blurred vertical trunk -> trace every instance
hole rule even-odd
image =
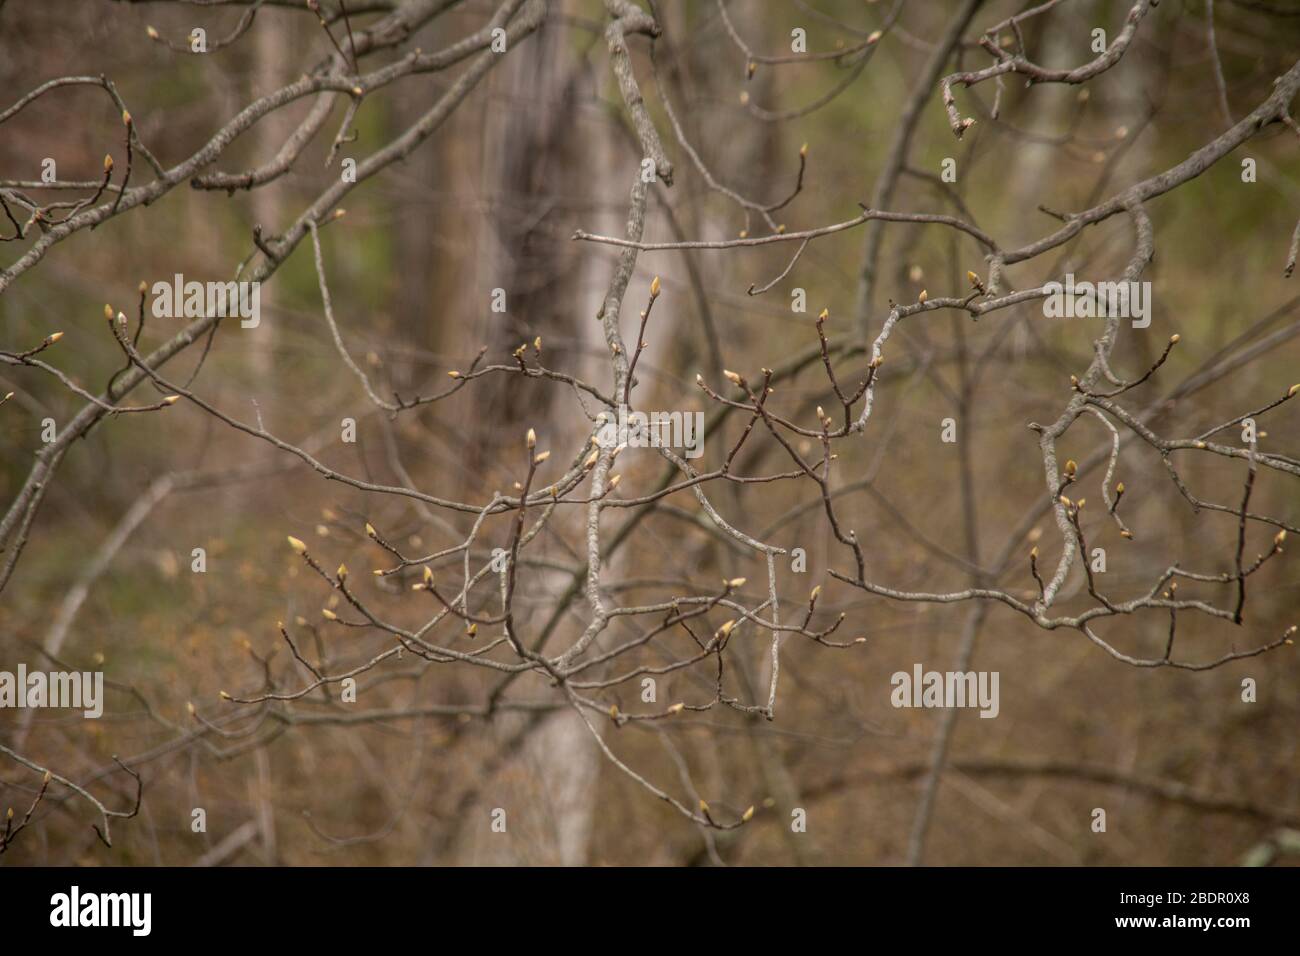
[[[568,241],[570,205],[607,192],[606,173],[595,171],[593,142],[576,101],[581,65],[571,54],[567,32],[554,26],[545,28],[508,56],[479,91],[479,108],[470,115],[481,153],[454,146],[461,167],[456,178],[483,184],[471,219],[476,241],[468,245],[472,261],[460,263],[455,276],[443,273],[434,284],[426,270],[404,268],[426,300],[430,283],[446,288],[466,322],[436,331],[440,347],[468,357],[487,344],[491,362],[501,362],[522,343],[542,338],[546,365],[566,369],[580,365],[583,350],[597,343],[594,296],[585,294],[583,251]],[[530,732],[515,762],[526,772],[502,774],[486,786],[473,818],[486,820],[493,807],[507,808],[510,839],[481,838],[462,842],[455,851],[459,861],[494,864],[544,863],[575,866],[587,862],[600,757],[587,729],[575,715],[562,711]],[[480,411],[465,427],[465,456],[471,470],[496,454],[492,442],[512,442],[532,426],[555,451],[577,448],[586,437],[587,421],[573,408],[571,395],[511,376],[496,376],[476,382],[475,405]],[[519,595],[527,610],[525,638],[532,641],[551,610],[545,595]],[[518,731],[529,718],[506,714],[491,730],[503,741]],[[505,290],[506,312],[491,311],[494,289]],[[403,254],[428,245],[411,242]],[[556,640],[571,636],[562,625]],[[614,164],[619,177],[626,164]],[[572,307],[591,299],[590,307]]]
[[[263,96],[293,79],[285,73],[284,64],[294,62],[284,48],[294,34],[288,29],[270,29],[271,24],[264,24],[266,28],[249,30],[249,38],[252,55],[250,74],[253,96]],[[255,329],[246,331],[241,339],[247,353],[247,367],[255,382],[266,382],[272,378],[276,322],[264,321]],[[294,128],[293,117],[282,110],[267,115],[249,131],[255,142],[253,155],[262,163],[274,157]],[[266,234],[274,235],[285,225],[282,221],[285,211],[282,183],[276,182],[251,191],[251,206],[254,224],[260,224]],[[266,318],[274,309],[276,283],[267,283],[260,291],[260,306]]]

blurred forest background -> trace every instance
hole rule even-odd
[[[748,534],[809,555],[805,573],[778,557],[782,603],[796,611],[821,584],[817,618],[866,643],[838,650],[794,637],[784,644],[776,720],[719,709],[601,731],[618,758],[691,806],[702,798],[728,819],[754,804],[748,825],[716,834],[692,825],[611,764],[569,707],[476,715],[493,676],[407,657],[367,673],[357,705],[312,696],[240,739],[197,733],[187,702],[212,721],[235,711],[218,693],[256,693],[273,662],[286,687],[301,686],[275,622],[285,621],[307,656],[345,670],[393,644],[381,631],[333,627],[320,612],[338,599],[284,543],[296,534],[329,569],[345,561],[360,591],[416,627],[431,604],[370,570],[392,564],[363,530],[367,521],[410,555],[455,545],[473,519],[340,485],[183,401],[166,412],[108,417],[67,452],[0,601],[0,667],[102,669],[110,685],[104,719],[0,710],[0,740],[123,810],[135,794],[112,754],[142,774],[145,795],[137,818],[114,821],[111,850],[94,837],[94,808],[63,790],[49,798],[0,864],[894,864],[906,861],[942,711],[892,708],[892,672],[955,667],[971,606],[894,603],[833,581],[853,563],[826,526],[812,482],[710,488],[714,505]],[[346,195],[346,215],[319,233],[341,337],[385,397],[438,391],[484,347],[495,364],[540,335],[546,365],[609,388],[609,355],[596,318],[619,250],[571,239],[575,230],[622,236],[639,149],[610,67],[600,0],[552,0],[543,27],[511,49],[427,143]],[[1300,825],[1300,663],[1291,647],[1202,672],[1124,666],[1074,630],[1047,631],[996,605],[977,627],[970,668],[1001,673],[999,718],[958,712],[921,859],[928,864],[1222,865],[1297,858],[1273,851]],[[792,232],[850,219],[871,199],[903,110],[960,2],[908,1],[890,26],[890,0],[726,0],[726,14],[752,51],[783,57],[798,27],[815,53],[885,31],[865,68],[832,59],[748,66],[713,0],[660,0],[653,75],[645,36],[629,37],[634,69],[677,176],[650,189],[645,240],[730,239],[747,227],[742,209],[707,183],[674,134],[662,100],[668,95],[687,139],[720,182],[766,204],[790,194],[808,143],[804,189],[775,217]],[[867,434],[837,446],[836,483],[861,485],[842,505],[876,579],[905,590],[958,590],[1007,546],[1020,556],[1037,540],[1054,565],[1061,541],[1049,516],[1019,542],[1006,537],[1045,491],[1033,422],[1054,421],[1091,356],[1097,321],[1046,318],[1032,302],[982,318],[928,311],[891,338]],[[888,209],[961,215],[1012,248],[1060,227],[1037,207],[1078,211],[1174,164],[1227,128],[1214,73],[1216,47],[1233,122],[1257,107],[1300,52],[1300,8],[1284,0],[1215,2],[1212,42],[1203,1],[1166,0],[1143,21],[1123,61],[1083,86],[1007,82],[994,120],[991,82],[955,95],[977,124],[958,142],[931,87]],[[514,482],[527,428],[566,461],[589,427],[570,387],[507,375],[482,377],[446,400],[390,416],[371,405],[328,333],[308,238],[263,287],[258,329],[223,323],[193,388],[210,403],[305,447],[345,474],[478,503]],[[1157,420],[1159,433],[1184,438],[1275,399],[1300,378],[1300,280],[1282,274],[1300,203],[1300,140],[1278,123],[1199,177],[1147,206],[1155,228],[1152,327],[1123,330],[1115,363],[1135,377],[1179,334],[1169,361],[1126,401],[1139,410],[1178,393]],[[785,269],[794,246],[641,254],[621,316],[629,343],[652,276],[663,283],[638,371],[640,408],[710,409],[694,378],[777,366],[817,345],[813,316],[827,307],[832,342],[876,334],[892,301],[965,293],[967,269],[984,275],[983,249],[955,231],[904,222],[884,226],[876,288],[860,309],[863,229],[817,239],[770,293],[746,295]],[[237,42],[198,56],[149,40],[146,26],[179,44],[196,24],[217,40],[235,31],[246,5],[13,0],[0,6],[0,109],[56,75],[109,75],[163,165],[179,163],[252,99],[295,80],[333,50],[313,16],[267,2]],[[63,330],[44,358],[96,393],[124,363],[102,319],[105,302],[134,319],[140,282],[228,279],[254,249],[252,229],[283,230],[340,172],[324,162],[347,105],[339,101],[289,174],[250,192],[175,188],[159,200],[68,238],[0,295],[0,346],[20,350]],[[1237,519],[1188,507],[1154,451],[1134,441],[1119,456],[1130,542],[1097,511],[1086,526],[1108,555],[1106,590],[1134,594],[1173,561],[1211,574],[1231,571]],[[743,575],[756,604],[765,590],[762,562],[706,525],[688,493],[658,504],[605,566],[611,602],[648,602]],[[123,162],[121,119],[99,88],[56,90],[0,127],[0,181],[35,180],[48,156],[65,179],[98,180],[105,152]],[[1194,661],[1269,642],[1300,618],[1300,569],[1286,553],[1253,576],[1245,624],[1180,616],[1178,648]],[[0,496],[8,507],[41,447],[41,419],[67,420],[85,403],[40,371],[0,366]],[[583,630],[585,605],[558,603],[583,559],[582,511],[573,511],[535,544],[516,612],[533,635],[554,615],[557,649]],[[1053,67],[1091,61],[1092,28],[1118,32],[1131,2],[1066,0],[1023,26],[1032,58]],[[409,78],[366,100],[338,157],[364,157],[411,125],[463,68]],[[1132,225],[1118,215],[1021,274],[1116,276],[1131,256]],[[235,140],[213,169],[238,171],[268,160],[318,101],[305,96]],[[482,28],[497,5],[469,0],[448,7],[408,42],[429,52]],[[1199,497],[1238,505],[1245,471],[1240,461],[1187,462],[1182,475]],[[1160,656],[1169,617],[1149,611],[1109,622],[1106,639],[1135,656]],[[808,421],[829,392],[817,360],[771,397],[783,415]],[[988,0],[942,73],[988,65],[978,33],[1030,5]],[[765,638],[735,645],[731,692],[765,699]],[[1258,478],[1251,507],[1300,522],[1295,480],[1269,471]],[[1261,417],[1261,449],[1300,451],[1300,421],[1291,403]],[[630,450],[619,458],[624,496],[650,493],[663,469],[651,450]],[[0,809],[30,804],[40,775],[0,757]],[[1083,460],[1110,435],[1087,417],[1061,441],[1060,455]],[[790,465],[771,440],[746,446],[736,470],[764,474]],[[662,678],[659,703],[711,693],[708,673]],[[701,466],[716,466],[745,424],[735,415],[707,440]],[[1016,556],[1002,586],[1032,598],[1026,559]],[[640,685],[629,681],[599,699],[636,712]],[[149,319],[148,347],[176,333],[182,319]],[[1251,525],[1246,557],[1265,551],[1275,529]],[[199,362],[195,346],[167,367],[183,383]],[[1077,568],[1066,585],[1066,608],[1089,602]],[[393,4],[355,2],[357,30]],[[496,519],[485,549],[508,542],[508,519]],[[841,360],[843,380],[861,379],[862,354]],[[959,442],[940,442],[940,421],[958,416]],[[1222,602],[1227,587],[1189,583],[1182,587]],[[0,244],[0,265],[9,266],[29,243]],[[358,420],[356,444],[338,441],[343,417]],[[508,832],[491,832],[492,809],[507,809]],[[791,311],[793,288],[807,289],[808,313]],[[508,289],[507,312],[491,311],[492,289]],[[545,683],[535,677],[519,696],[544,700]],[[1107,809],[1107,833],[1090,830],[1095,807]],[[807,833],[791,832],[793,809],[807,810]],[[1078,493],[1101,505],[1095,472]],[[939,180],[944,159],[956,159],[956,184]],[[1245,157],[1257,160],[1258,182],[1241,181]],[[1245,677],[1258,682],[1258,702],[1241,701]],[[191,572],[193,548],[206,549],[207,571]],[[207,832],[191,832],[194,807],[206,810]],[[146,382],[130,401],[158,400]],[[133,184],[152,175],[137,156]],[[1195,378],[1231,360],[1232,373]]]

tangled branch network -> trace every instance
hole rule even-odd
[[[255,32],[265,9],[283,4],[319,22],[323,55],[296,80],[251,100],[192,153],[169,165],[141,134],[158,124],[136,118],[109,76],[65,76],[42,83],[0,113],[0,127],[78,86],[98,91],[122,124],[98,182],[0,182],[5,239],[21,251],[0,272],[0,295],[75,237],[118,217],[139,216],[180,186],[221,198],[297,175],[303,154],[344,104],[326,163],[337,164],[369,102],[429,74],[445,79],[433,101],[413,122],[329,184],[276,233],[254,228],[235,280],[264,283],[309,244],[330,344],[379,417],[391,422],[501,378],[556,385],[581,409],[579,440],[521,427],[502,466],[511,486],[459,501],[401,479],[389,484],[328,464],[328,438],[292,439],[206,393],[200,372],[216,336],[238,334],[221,315],[199,315],[170,337],[149,343],[147,285],[128,307],[106,306],[101,334],[120,353],[119,370],[98,389],[59,369],[62,332],[0,351],[5,367],[52,378],[82,403],[41,448],[0,520],[0,592],[10,584],[59,469],[97,424],[121,416],[174,415],[187,406],[277,455],[220,473],[172,473],[149,488],[56,616],[44,648],[55,655],[90,585],[153,506],[172,492],[300,468],[366,495],[371,510],[338,521],[382,559],[355,573],[330,554],[335,539],[285,527],[281,536],[310,574],[294,586],[324,602],[322,623],[280,623],[281,654],[257,657],[261,682],[189,708],[189,724],[152,715],[172,732],[169,742],[73,781],[22,754],[25,728],[0,751],[42,781],[33,801],[81,800],[94,809],[98,834],[110,845],[109,821],[140,809],[112,810],[87,788],[189,746],[229,756],[259,748],[296,725],[573,712],[611,765],[699,828],[733,831],[751,821],[756,809],[744,795],[710,805],[689,783],[657,780],[623,755],[616,731],[630,727],[661,734],[693,715],[730,711],[764,722],[781,717],[783,649],[796,640],[845,654],[869,641],[829,599],[836,592],[881,602],[971,605],[970,636],[988,614],[1011,614],[1047,631],[1073,633],[1126,666],[1204,670],[1290,645],[1295,626],[1209,658],[1183,655],[1177,625],[1192,616],[1246,628],[1252,577],[1281,557],[1297,518],[1260,512],[1251,502],[1261,480],[1300,478],[1300,458],[1260,447],[1253,422],[1292,410],[1300,385],[1282,387],[1265,403],[1191,435],[1162,434],[1160,421],[1187,388],[1144,406],[1129,403],[1136,388],[1158,380],[1180,337],[1171,337],[1153,364],[1125,373],[1124,316],[1106,316],[1085,366],[1063,381],[1059,415],[1029,425],[1041,459],[1042,487],[996,552],[980,560],[933,545],[962,578],[946,589],[912,590],[889,581],[877,543],[850,526],[849,503],[873,489],[840,466],[840,452],[884,439],[878,424],[907,381],[889,374],[899,337],[942,314],[961,318],[971,336],[991,335],[986,317],[1040,307],[1064,278],[1061,260],[1028,272],[1109,219],[1126,225],[1130,251],[1115,283],[1139,284],[1154,256],[1160,201],[1264,133],[1298,131],[1289,109],[1300,88],[1300,60],[1275,79],[1268,96],[1174,166],[1099,195],[1087,209],[1051,212],[1051,231],[1018,246],[983,230],[959,202],[954,215],[890,209],[902,178],[926,178],[910,157],[914,135],[930,109],[942,110],[957,141],[979,123],[1001,123],[1004,80],[1081,86],[1122,65],[1156,23],[1156,0],[1137,0],[1097,57],[1067,70],[1040,66],[1027,48],[1026,29],[1062,1],[1048,0],[969,37],[982,0],[956,2],[943,30],[923,41],[902,31],[905,0],[870,8],[877,21],[826,53],[758,53],[725,0],[714,11],[746,85],[758,74],[825,60],[846,71],[842,81],[804,108],[766,109],[746,89],[740,100],[754,120],[772,124],[812,114],[855,86],[887,42],[922,44],[927,63],[900,110],[870,201],[847,197],[842,221],[791,229],[779,217],[807,187],[833,189],[817,179],[816,150],[803,145],[780,199],[750,197],[705,163],[673,99],[663,3],[604,0],[601,23],[562,16],[547,0],[503,0],[477,30],[434,51],[414,46],[412,36],[458,4],[444,1],[258,3],[243,6],[234,31],[206,46],[208,56]],[[574,247],[615,256],[597,315],[604,348],[599,376],[552,366],[540,336],[495,360],[486,348],[420,392],[385,390],[365,361],[353,357],[330,295],[325,248],[348,243],[344,199],[405,160],[470,101],[481,80],[510,57],[526,57],[543,26],[599,35],[639,162],[627,164],[626,228],[620,236],[577,230]],[[840,333],[827,308],[801,327],[807,346],[770,368],[716,367],[694,379],[708,410],[701,437],[732,436],[699,461],[657,442],[658,474],[619,469],[636,436],[609,426],[652,411],[637,402],[659,316],[676,294],[673,253],[791,249],[782,271],[733,291],[757,300],[798,273],[809,250],[851,231],[864,242],[855,313]],[[1148,531],[1132,510],[1138,494],[1120,479],[1120,450],[1133,444],[1153,456],[1194,511],[1227,514],[1239,531],[1228,571],[1167,564],[1130,594],[1106,588],[1087,557],[1101,538],[1123,547]],[[979,249],[984,264],[954,289],[876,308],[883,234],[897,224],[938,231]],[[650,514],[669,514],[749,567],[743,574],[683,582],[623,581],[610,572]],[[742,219],[732,239],[647,237],[648,212],[683,173],[671,157]],[[399,709],[338,708],[340,691],[364,692],[412,669],[458,668],[484,676],[478,700],[418,702]],[[826,583],[794,593],[790,548],[775,543],[779,527],[812,515],[832,542]],[[313,105],[270,158],[247,169],[220,170],[238,139],[276,112],[306,99]],[[1212,457],[1240,470],[1241,495],[1227,503],[1197,498],[1186,475],[1189,463]],[[744,528],[742,496],[768,493],[786,485],[805,500],[768,528]],[[390,500],[415,509],[441,545],[417,550],[375,514]],[[1122,650],[1123,623],[1151,614],[1168,623],[1164,649],[1148,655]],[[679,699],[635,703],[642,680],[681,677]],[[1084,421],[1100,425],[1108,439],[1073,458],[1062,451]],[[193,44],[150,27],[144,38],[182,58]],[[567,541],[573,561],[533,558],[546,540]],[[183,352],[201,355],[189,376],[168,371]],[[0,841],[0,853],[33,816],[30,809]],[[991,61],[976,68],[944,72],[974,55]],[[1088,598],[1061,609],[1077,580]],[[986,83],[997,88],[991,108],[975,98]],[[130,402],[148,384],[158,400]],[[654,595],[636,604],[623,600],[633,590]],[[1229,438],[1249,420],[1249,441]],[[1045,518],[1056,536],[1036,536]]]

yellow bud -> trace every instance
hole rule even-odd
[[[423,569],[423,582],[427,585],[432,585],[434,577],[432,570],[426,565]]]
[[[122,120],[124,124],[129,126],[131,124],[132,120],[131,114],[126,110],[123,110],[122,115]]]
[[[535,430],[530,428],[527,433],[526,439],[527,447],[530,449],[535,448],[537,440]]]
[[[365,531],[368,536],[372,538],[377,538],[377,532],[371,524],[367,522],[365,525]]]
[[[733,589],[742,587],[748,579],[744,577],[738,577],[732,579],[727,582],[728,586]]]
[[[810,603],[816,601],[819,595],[821,590],[821,586],[817,584],[810,593]]]
[[[866,39],[866,44],[872,45],[878,42],[883,35],[881,30],[874,30]]]
[[[1116,492],[1117,496],[1123,494],[1125,490],[1125,485],[1123,481],[1119,481],[1116,486]]]
[[[709,811],[709,807],[706,801],[705,802],[702,798],[699,802],[699,808],[701,812],[707,814]]]
[[[1032,559],[1036,559],[1039,553],[1037,545],[1034,545],[1031,549],[1030,555]]]
[[[1066,474],[1071,477],[1074,477],[1077,471],[1077,463],[1072,459],[1068,459],[1065,464],[1064,469]]]
[[[1285,529],[1282,529],[1274,536],[1274,545],[1280,547],[1286,539],[1287,533]]]
[[[659,276],[655,276],[652,280],[650,288],[650,293],[651,297],[656,297],[660,294],[661,284]]]
[[[455,379],[459,379],[463,376],[459,371],[453,370],[447,373],[449,377]]]
[[[551,452],[548,450],[537,455],[534,459],[534,466],[540,465],[546,461],[550,456]]]
[[[672,705],[668,708],[668,713],[675,715],[681,713],[685,707],[684,703],[679,702]]]
[[[621,474],[616,474],[610,478],[608,487],[612,491],[620,483],[621,479]]]
[[[159,32],[152,26],[147,26],[146,29],[147,36],[152,40],[159,40]]]
[[[340,582],[345,581],[348,575],[348,570],[345,564],[341,563],[337,570],[337,576]]]
[[[611,705],[608,711],[610,718],[617,719],[619,715],[619,707],[615,704]]]
[[[828,308],[824,308],[821,312],[818,317],[818,322],[823,322],[827,320],[829,316],[829,312]]]
[[[304,542],[297,538],[292,536],[288,536],[287,540],[290,546],[297,554],[306,554],[307,548]]]
[[[191,716],[195,715],[196,711],[195,705],[191,702],[187,702],[186,707],[188,712]]]
[[[226,700],[230,700],[233,698],[228,693],[223,690],[219,692],[219,698]]]
[[[114,311],[111,305],[105,303],[103,312],[105,319],[111,321],[114,317]]]
[[[52,777],[52,771],[46,770],[43,776],[43,783],[47,784],[51,781]]]
[[[170,395],[161,400],[168,405],[173,405],[180,400],[180,395]]]
[[[742,380],[740,375],[730,370],[724,370],[724,376],[734,384],[739,385]]]
[[[718,630],[718,634],[723,637],[727,637],[735,625],[735,619],[730,619],[723,624]]]
[[[106,154],[104,158],[103,167],[106,172],[111,172],[114,166],[114,162],[111,155]]]
[[[476,635],[477,631],[477,623],[470,623],[467,628],[466,633],[468,637],[472,638]]]
[[[808,154],[809,146],[806,142],[801,145],[800,152],[800,156],[805,159]]]
[[[63,332],[59,331],[51,334],[47,339],[48,343],[52,344],[58,342],[64,336]]]
[[[976,285],[980,282],[979,278],[975,272],[968,270],[967,275],[968,281],[970,281],[972,285]]]
[[[756,809],[752,805],[746,809],[742,815],[742,822],[749,822],[753,816]]]
[[[323,608],[321,613],[326,620],[333,621],[339,620],[337,616],[333,611],[328,608]]]
[[[1180,340],[1180,334],[1175,334],[1170,337],[1170,345],[1177,344]]]
[[[928,290],[922,289],[918,296],[918,301],[923,304],[928,301]]]
[[[1300,382],[1290,387],[1287,394],[1288,398],[1292,397],[1300,391]]]

